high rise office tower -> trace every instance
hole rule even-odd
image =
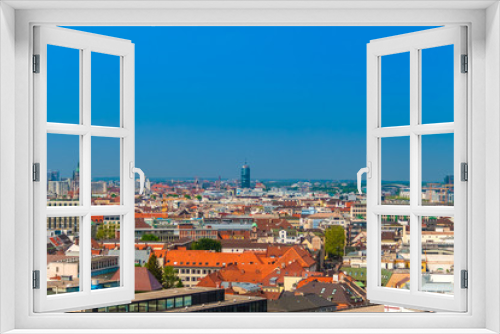
[[[250,188],[250,169],[249,165],[245,162],[241,169],[241,188]]]
[[[444,182],[446,184],[453,184],[454,182],[454,175],[447,175],[446,177],[445,175]]]
[[[79,175],[80,171],[79,164],[78,162],[77,168],[73,171],[73,176],[72,181],[77,182],[79,182]]]
[[[71,189],[75,194],[79,191],[79,185],[80,175],[79,177],[80,172],[79,163],[78,164],[76,170],[73,171],[73,173]]]
[[[48,170],[47,175],[47,181],[60,181],[60,172],[57,170]]]

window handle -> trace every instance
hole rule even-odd
[[[139,168],[134,167],[133,161],[132,163],[131,161],[129,165],[130,167],[130,176],[133,180],[134,179],[135,173],[139,174],[140,180],[140,189],[139,194],[142,195],[144,191],[145,177],[145,175],[143,171]]]
[[[357,185],[358,193],[361,194],[362,194],[362,190],[361,183],[362,174],[365,173],[367,174],[367,178],[371,178],[371,162],[368,162],[367,165],[369,166],[360,169],[357,173]]]

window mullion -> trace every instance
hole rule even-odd
[[[91,202],[91,135],[89,131],[81,136],[81,157],[82,165],[80,177],[80,189],[81,203],[85,208],[89,208],[89,212],[82,218],[82,222],[80,238],[80,286],[84,293],[90,293],[91,289],[91,216],[90,210]],[[89,129],[91,125],[91,51],[87,48],[82,51],[81,73],[81,87],[80,91],[81,97],[81,117],[82,125]]]
[[[411,207],[410,221],[410,290],[412,294],[418,291],[419,284],[420,257],[419,236],[420,232],[418,226],[418,218],[413,210],[420,204],[421,182],[421,165],[420,142],[420,136],[414,132],[420,122],[420,58],[418,49],[412,49],[410,52],[410,126],[412,130],[410,134],[410,209]]]

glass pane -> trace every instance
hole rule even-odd
[[[400,289],[409,289],[410,277],[410,221],[408,216],[386,216],[380,216],[381,220],[381,286]]]
[[[74,135],[48,134],[47,137],[47,206],[72,206],[79,205],[79,159],[80,145],[79,136]]]
[[[453,58],[454,50],[453,45],[439,47],[421,50],[421,92],[422,124],[446,122],[454,122],[454,60]]]
[[[92,201],[92,205],[120,205],[120,138],[92,137],[92,155],[91,159],[92,181],[91,185]]]
[[[120,216],[91,216],[91,232],[93,237],[91,246],[92,258],[92,290],[96,290],[120,287],[120,258],[121,254],[120,241]]]
[[[92,281],[91,290],[97,290],[116,287],[120,287],[120,258],[121,254],[119,229],[120,227],[120,216],[91,216],[91,233],[92,237],[91,252],[91,273]]]
[[[79,124],[80,120],[80,50],[51,45],[47,45],[47,122]]]
[[[454,206],[454,134],[439,134],[437,135],[425,135],[421,137],[422,147],[422,205],[427,206],[437,205]]]
[[[410,144],[409,137],[393,137],[389,138],[381,138],[381,203],[384,205],[409,205],[410,201],[410,186],[409,182],[410,178]]]
[[[172,298],[168,299],[167,300],[167,309],[173,308],[174,306],[174,299]]]
[[[92,125],[120,127],[120,57],[118,56],[92,52],[91,59],[91,121]]]
[[[99,243],[106,242],[108,243],[112,241],[117,243],[117,247],[119,245],[120,233],[119,235],[120,223],[120,215],[114,216],[91,216],[91,230],[92,238],[99,242]]]
[[[139,305],[139,312],[148,312],[148,303],[146,302],[140,302]]]
[[[50,295],[77,292],[79,291],[79,261],[80,257],[79,250],[79,227],[80,217],[47,217],[47,224],[47,294]]]
[[[410,125],[410,52],[381,56],[381,122],[382,127]]]
[[[454,217],[436,217],[428,216],[422,218],[422,234],[421,238],[422,244],[422,266],[421,291],[449,294],[454,294]]]
[[[148,308],[149,306],[148,312],[156,312],[157,310],[156,303],[158,302],[155,300],[152,300],[148,301]]]
[[[161,299],[163,300],[158,300],[157,309],[159,311],[165,311],[167,308],[167,300],[165,299]]]

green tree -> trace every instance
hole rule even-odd
[[[220,252],[222,247],[221,242],[219,241],[207,238],[203,238],[192,243],[191,248],[193,250],[213,250],[217,252]]]
[[[115,234],[116,228],[115,224],[111,224],[111,225],[107,227],[106,234],[108,239],[113,239],[115,238]]]
[[[335,258],[340,259],[344,255],[345,239],[345,232],[343,227],[338,225],[334,225],[327,229],[325,233],[325,252],[329,258]]]
[[[183,287],[183,284],[181,280],[177,275],[179,271],[175,269],[171,266],[165,266],[163,269],[162,284],[165,289],[167,289],[175,287]]]
[[[191,199],[191,196],[187,194],[183,196],[187,199]]]
[[[159,237],[153,234],[145,234],[141,237],[141,241],[159,241]]]
[[[196,197],[198,201],[201,201],[202,200],[202,196],[201,195],[197,195]]]
[[[105,239],[106,235],[105,237],[105,232],[102,226],[99,226],[97,230],[95,238],[98,240],[102,240]]]
[[[158,282],[162,283],[162,269],[160,265],[158,263],[156,255],[152,253],[148,261],[145,265],[145,266],[158,281]]]

